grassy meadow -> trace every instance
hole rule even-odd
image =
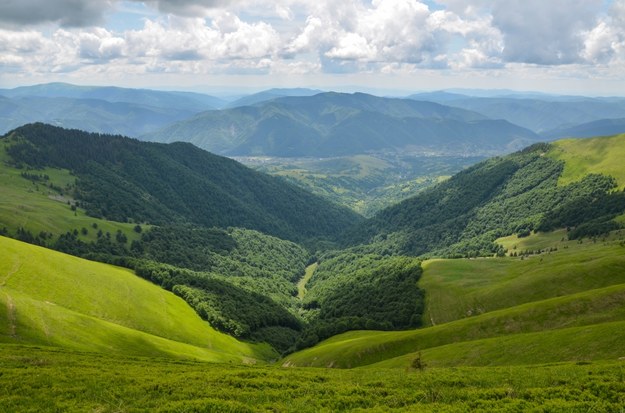
[[[553,142],[553,148],[547,155],[565,162],[564,170],[559,180],[559,184],[564,185],[579,180],[589,173],[600,173],[612,176],[617,180],[620,189],[625,188],[625,168],[623,168],[623,159],[625,159],[625,134],[615,136],[580,139],[566,139]]]
[[[3,237],[0,239],[0,342],[48,345],[84,351],[97,351],[130,355],[170,356],[215,361],[251,362],[275,357],[267,345],[254,345],[241,342],[228,335],[215,331],[204,321],[179,297],[135,275],[129,270],[89,261]]]
[[[526,366],[405,369],[360,369],[348,370],[231,365],[159,358],[121,357],[48,348],[5,345],[0,353],[0,410],[27,412],[258,412],[404,411],[437,412],[622,412],[625,401],[625,365],[622,361],[582,363],[563,363]]]

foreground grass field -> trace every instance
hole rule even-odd
[[[50,345],[85,351],[97,351],[130,355],[144,355],[195,358],[210,361],[237,362],[271,358],[275,355],[265,346],[244,343],[214,330],[204,321],[179,297],[134,275],[131,271],[104,264],[88,261],[0,236],[0,342]]]
[[[234,366],[167,359],[127,358],[55,349],[2,345],[0,349],[0,411],[11,412],[247,412],[267,411],[276,412],[372,411],[468,412],[622,412],[625,405],[625,365],[623,361],[482,368],[428,368],[424,370],[382,369],[337,370],[262,366]]]

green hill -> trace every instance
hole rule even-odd
[[[438,365],[457,365],[465,358],[475,365],[536,363],[554,361],[617,358],[619,350],[614,348],[614,337],[623,340],[622,326],[625,316],[622,304],[625,292],[625,259],[623,253],[623,233],[601,242],[568,242],[556,251],[551,251],[525,258],[513,257],[502,258],[437,260],[426,262],[419,286],[426,291],[426,309],[424,319],[430,326],[422,329],[400,332],[355,331],[333,337],[311,348],[288,356],[284,361],[286,365],[352,367],[379,363],[386,367],[408,367],[419,351],[423,352],[424,362],[430,360]],[[489,349],[496,348],[498,339],[518,352],[525,346],[525,355],[520,359],[512,350],[507,359],[499,353],[490,359]],[[581,331],[586,335],[584,340],[569,340]],[[445,358],[457,349],[462,356]],[[544,345],[526,346],[531,339]],[[479,343],[472,349],[471,342],[490,339]]]
[[[267,346],[246,344],[214,330],[205,322],[180,298],[136,276],[128,270],[85,260],[6,238],[0,236],[0,302],[1,342],[55,346],[84,351],[95,351],[131,355],[144,355],[195,358],[210,361],[229,361],[262,360],[273,356],[272,351]]]
[[[19,128],[0,139],[13,166],[25,168],[58,168],[68,170],[76,177],[68,191],[88,215],[120,222],[147,222],[153,224],[189,223],[206,227],[245,227],[288,239],[301,241],[313,238],[334,238],[343,230],[359,220],[359,216],[345,208],[337,206],[279,179],[253,171],[234,161],[211,154],[187,144],[180,143],[168,145],[141,142],[119,136],[98,135],[40,124],[34,124]]]
[[[567,139],[554,142],[551,150],[548,155],[553,158],[564,162],[564,168],[559,181],[560,186],[582,179],[585,175],[592,173],[609,175],[615,178],[620,189],[625,188],[625,168],[623,164],[625,153],[625,134],[608,137],[600,137],[584,139]]]
[[[484,154],[507,152],[537,141],[538,136],[528,130],[504,121],[488,119],[477,113],[429,102],[421,102],[405,99],[381,98],[361,93],[347,94],[329,92],[308,96],[284,97],[248,106],[219,111],[209,111],[198,115],[191,119],[176,123],[154,133],[143,135],[143,139],[160,142],[186,141],[216,153],[239,156],[320,157],[333,157],[391,150],[445,153],[449,155]]]

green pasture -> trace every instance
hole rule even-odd
[[[348,370],[229,365],[157,358],[115,357],[104,354],[74,352],[49,348],[2,345],[0,353],[0,411],[40,412],[308,412],[360,411],[387,412],[417,411],[422,412],[621,412],[625,401],[625,364],[621,361],[532,365],[528,366],[438,368],[412,369],[360,369]]]
[[[89,261],[0,236],[0,342],[51,345],[89,351],[101,351],[125,354],[188,357],[214,361],[248,361],[271,358],[274,354],[264,345],[254,345],[238,341],[232,337],[214,330],[193,311],[182,299],[167,291],[136,276],[129,270]]]
[[[600,173],[612,176],[616,179],[621,190],[625,187],[625,169],[623,161],[625,157],[625,134],[615,136],[580,139],[566,139],[553,142],[553,149],[546,155],[565,162],[564,170],[558,183],[563,185],[579,180],[589,173]]]

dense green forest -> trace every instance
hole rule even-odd
[[[364,255],[347,251],[327,254],[321,258],[320,263],[307,286],[307,292],[303,300],[303,306],[308,324],[297,345],[298,348],[307,347],[314,344],[318,341],[348,330],[359,329],[396,330],[417,327],[421,324],[424,294],[417,284],[422,273],[420,261],[409,257],[394,257],[371,254]]]
[[[173,222],[194,224],[206,227],[221,227],[238,226],[257,230],[286,239],[311,242],[315,239],[333,239],[345,229],[359,220],[359,216],[346,208],[337,206],[279,179],[255,172],[234,161],[208,153],[189,144],[179,143],[167,145],[142,142],[119,136],[91,134],[76,130],[69,130],[42,124],[32,124],[18,128],[5,136],[11,143],[6,150],[15,165],[28,168],[54,167],[68,169],[76,175],[76,183],[72,191],[79,204],[90,215],[116,221],[146,223],[161,225]]]

